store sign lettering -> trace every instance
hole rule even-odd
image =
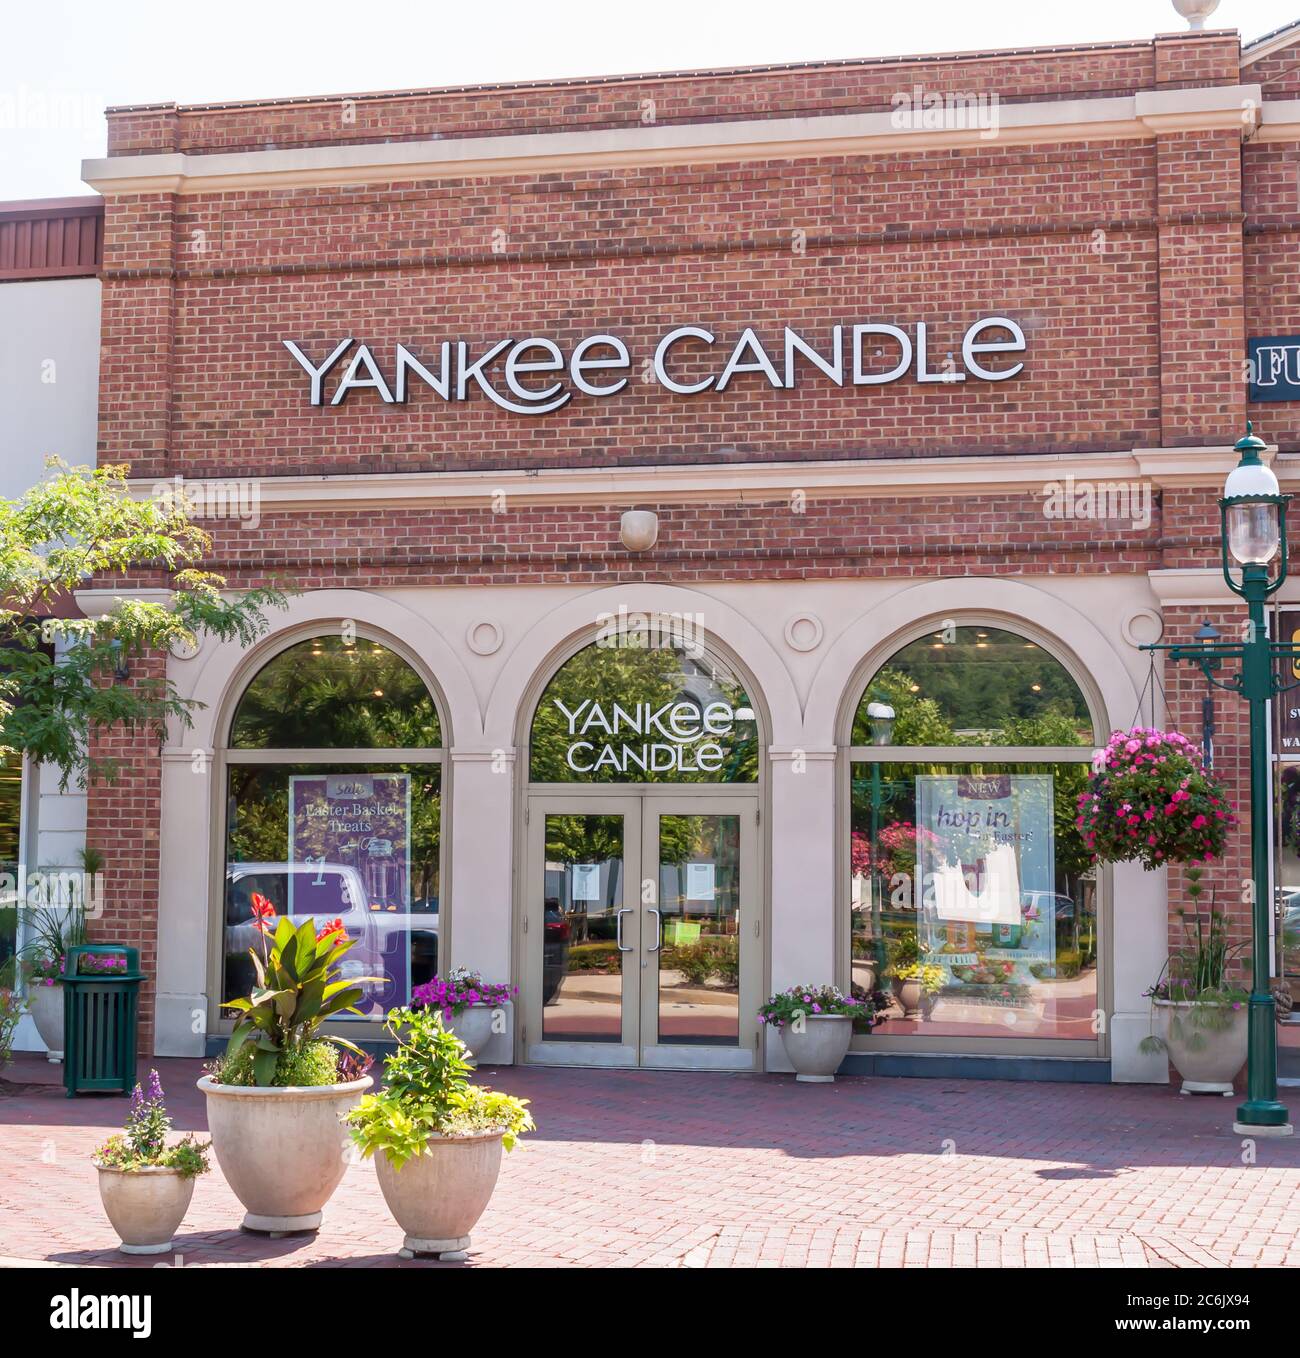
[[[718,772],[726,755],[721,742],[732,735],[736,721],[753,721],[753,710],[718,701],[701,706],[680,699],[657,707],[650,703],[614,704],[609,708],[597,701],[587,698],[571,709],[560,699],[552,700],[565,719],[570,740],[566,753],[566,764],[576,773],[589,774],[608,768],[624,774],[634,769],[649,773]]]
[[[940,357],[932,353],[932,340],[926,322],[918,322],[909,330],[889,322],[833,326],[828,343],[816,345],[785,326],[779,348],[765,346],[751,326],[729,343],[702,326],[684,325],[664,333],[649,360],[646,376],[668,391],[684,396],[726,391],[737,375],[758,374],[775,390],[793,389],[801,375],[816,372],[836,386],[878,386],[911,376],[919,383],[1002,382],[1022,372],[1023,361],[994,369],[986,363],[991,356],[1025,352],[1025,332],[1010,317],[992,316],[976,320],[965,331],[957,349]],[[628,387],[634,360],[628,345],[616,335],[603,332],[583,337],[567,354],[550,338],[501,339],[478,351],[463,341],[443,341],[423,357],[399,342],[385,371],[371,346],[345,337],[317,359],[292,338],[281,342],[307,376],[310,405],[339,407],[352,392],[373,392],[383,404],[406,404],[416,389],[426,388],[447,404],[463,402],[477,392],[505,410],[521,415],[543,415],[561,409],[577,394],[598,399],[614,396]],[[682,357],[710,356],[709,372],[684,381]]]

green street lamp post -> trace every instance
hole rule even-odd
[[[1206,639],[1196,645],[1147,645],[1142,649],[1168,651],[1173,661],[1197,664],[1210,684],[1238,694],[1249,704],[1251,853],[1253,886],[1252,923],[1252,981],[1248,1012],[1248,1088],[1246,1101],[1238,1106],[1234,1131],[1250,1135],[1287,1135],[1293,1131],[1286,1108],[1277,1098],[1275,1002],[1269,986],[1272,906],[1268,809],[1273,790],[1267,743],[1268,701],[1293,685],[1279,682],[1277,661],[1296,655],[1294,646],[1269,640],[1264,609],[1266,599],[1280,588],[1287,576],[1286,509],[1290,497],[1281,494],[1275,474],[1259,459],[1266,446],[1247,425],[1247,435],[1234,446],[1241,460],[1228,477],[1220,504],[1222,569],[1227,586],[1247,603],[1248,617],[1240,643],[1223,643],[1207,625],[1197,635]],[[1240,662],[1237,672],[1227,678],[1217,677],[1226,659]],[[1270,563],[1278,557],[1277,574],[1270,575]]]
[[[883,802],[883,790],[879,762],[874,759],[871,765],[870,881],[873,939],[876,957],[878,984],[887,962],[882,926],[882,900],[884,885],[879,865],[879,843],[880,819]],[[890,743],[896,714],[894,708],[885,701],[870,701],[867,711],[873,745],[885,746]]]

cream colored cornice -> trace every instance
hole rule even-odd
[[[1137,93],[1133,96],[1001,104],[995,109],[997,127],[959,126],[940,128],[896,126],[896,111],[797,118],[763,119],[386,143],[366,143],[230,153],[125,155],[82,162],[83,179],[104,195],[150,193],[193,194],[378,182],[520,175],[566,170],[899,153],[984,146],[1106,139],[1148,139],[1163,132],[1241,128],[1244,109],[1258,109],[1262,99],[1258,84]]]
[[[259,513],[275,509],[343,511],[372,508],[492,505],[505,496],[507,503],[639,504],[700,501],[759,502],[801,494],[813,498],[975,495],[1022,492],[1040,496],[1051,483],[1146,481],[1156,487],[1219,486],[1238,459],[1228,445],[1204,448],[1150,449],[1094,454],[963,456],[588,468],[528,469],[246,478],[257,485]],[[134,496],[148,499],[162,484],[174,491],[174,481],[132,481]],[[241,477],[188,481],[191,487],[228,485]],[[1300,459],[1288,459],[1288,471],[1300,482]]]
[[[1261,141],[1300,140],[1300,100],[1273,100],[1265,103],[1262,108],[1262,118],[1255,139]]]
[[[1148,575],[1152,590],[1162,606],[1207,607],[1242,606],[1242,599],[1228,588],[1220,566],[1196,568],[1174,568],[1151,570]],[[1273,602],[1291,605],[1300,602],[1300,577],[1291,574],[1274,597]]]

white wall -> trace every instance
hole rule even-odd
[[[0,282],[0,496],[14,498],[41,478],[45,456],[55,453],[72,464],[96,462],[101,287],[98,278]]]

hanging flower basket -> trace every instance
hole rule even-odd
[[[1094,771],[1078,801],[1077,825],[1095,862],[1141,861],[1148,870],[1173,862],[1206,862],[1222,855],[1229,831],[1237,819],[1222,783],[1204,769],[1200,749],[1179,732],[1140,727],[1114,732],[1094,762]]]

